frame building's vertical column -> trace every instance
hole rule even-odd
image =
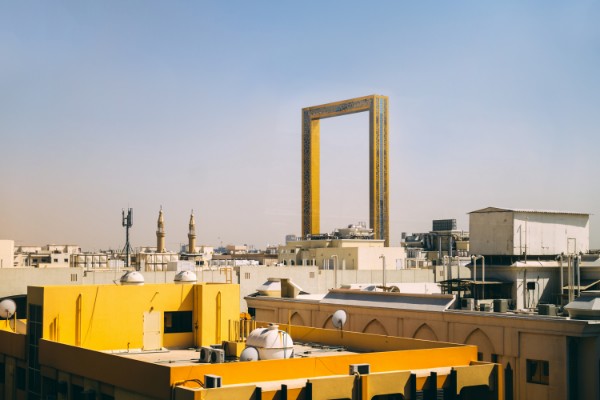
[[[374,230],[375,238],[385,241],[385,246],[389,246],[389,192],[388,188],[389,176],[388,174],[389,168],[388,115],[388,97],[375,95],[370,110],[370,218],[370,227]]]
[[[320,121],[317,119],[311,119],[310,113],[308,109],[304,109],[302,117],[302,204],[302,235],[305,236],[309,234],[318,232],[320,228]]]

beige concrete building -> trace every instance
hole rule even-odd
[[[139,270],[144,271],[166,271],[169,263],[179,261],[179,254],[172,252],[159,252],[155,251],[151,248],[144,248],[140,252],[136,254],[137,265],[139,266]]]
[[[205,245],[195,246],[193,251],[189,251],[189,245],[186,245],[182,250],[181,258],[192,261],[198,266],[206,265],[208,263],[212,260],[214,253],[214,247]]]
[[[80,253],[78,254],[72,254],[70,258],[70,268],[82,268],[86,270],[91,270],[124,267],[124,261],[113,259],[113,255],[106,253]]]
[[[332,314],[341,309],[348,315],[344,330],[430,340],[438,340],[478,346],[479,359],[503,364],[505,372],[505,399],[600,399],[600,321],[535,315],[526,313],[465,311],[450,309],[455,298],[449,295],[417,295],[349,290],[333,290],[321,298],[298,296],[294,298],[246,297],[249,309],[258,321],[265,320],[319,328],[332,326]]]
[[[285,266],[317,266],[323,269],[354,270],[363,270],[384,269],[389,270],[404,269],[407,258],[405,248],[401,247],[384,247],[384,240],[362,239],[337,239],[321,239],[290,241],[279,247],[279,263]]]

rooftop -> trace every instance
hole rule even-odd
[[[479,213],[505,212],[533,213],[542,214],[552,214],[573,215],[588,216],[591,214],[587,213],[576,212],[564,211],[540,210],[522,209],[511,209],[492,207],[489,207],[469,212],[468,214]]]

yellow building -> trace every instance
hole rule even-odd
[[[445,399],[502,399],[503,376],[498,364],[477,362],[477,347],[422,340],[406,339],[336,330],[282,325],[277,332],[294,337],[294,356],[290,358],[240,362],[236,359],[244,345],[242,338],[250,331],[243,326],[255,321],[240,321],[238,284],[156,284],[139,286],[111,285],[29,287],[27,334],[13,332],[14,321],[0,321],[0,398],[7,399],[290,399],[397,399],[434,398],[443,394]],[[204,350],[224,356],[215,363],[204,362]]]

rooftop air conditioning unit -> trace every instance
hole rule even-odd
[[[508,311],[508,300],[506,299],[494,299],[493,302],[493,311],[499,313],[504,313]]]
[[[213,348],[204,346],[200,348],[200,354],[199,361],[202,363],[211,363],[211,359],[212,353],[214,350]]]
[[[225,351],[222,349],[214,349],[213,347],[210,357],[210,362],[213,363],[224,363],[225,361]]]
[[[462,298],[461,301],[461,309],[464,310],[471,310],[471,311],[475,309],[475,299],[471,298]]]
[[[558,311],[557,307],[553,304],[539,304],[538,307],[538,315],[556,316],[558,315]]]
[[[203,377],[205,378],[204,387],[207,389],[216,388],[220,388],[222,385],[222,380],[220,376],[214,375],[208,375],[208,374]]]
[[[370,372],[370,364],[350,364],[349,367],[349,374],[352,375],[358,374],[363,375],[369,374]]]

